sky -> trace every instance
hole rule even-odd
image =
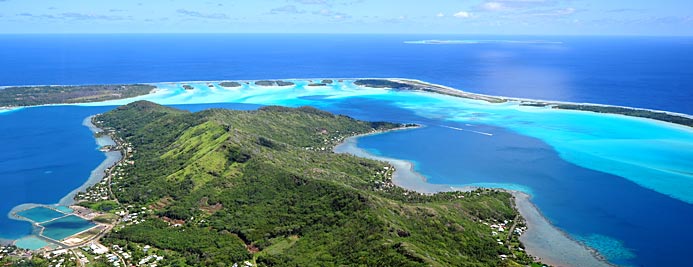
[[[538,35],[658,35],[693,36],[693,0],[442,0],[197,0],[193,1],[177,0],[130,0],[108,1],[82,0],[0,0],[0,33],[335,33],[443,34]]]

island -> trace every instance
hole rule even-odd
[[[182,87],[186,90],[194,90],[194,87],[190,85],[186,84],[182,85]]]
[[[79,205],[117,216],[108,220],[113,226],[93,248],[87,246],[81,253],[105,256],[90,258],[100,264],[118,263],[122,266],[143,263],[160,265],[201,266],[221,265],[256,266],[511,266],[541,265],[525,252],[518,236],[526,226],[514,205],[513,196],[506,192],[489,189],[431,194],[422,194],[395,186],[392,181],[394,167],[386,162],[334,153],[332,149],[346,138],[357,135],[413,127],[417,125],[361,121],[309,107],[291,108],[270,106],[251,111],[213,109],[192,113],[143,101],[138,101],[97,116],[92,121],[114,140],[125,154],[122,161],[109,170],[108,182],[88,190],[104,193],[98,197],[81,201]]]
[[[311,83],[306,86],[313,87],[327,86],[327,84],[326,83]]]
[[[220,82],[219,85],[223,87],[231,88],[236,87],[240,87],[242,86],[241,83],[233,81],[227,81],[223,82]]]
[[[502,103],[510,101],[514,101],[519,102],[521,106],[538,107],[546,107],[555,109],[576,110],[590,112],[605,113],[652,119],[686,126],[693,127],[693,117],[689,115],[669,112],[627,107],[595,104],[581,104],[552,101],[532,100],[516,98],[491,96],[467,92],[440,85],[432,84],[416,80],[400,79],[359,79],[354,82],[354,84],[365,87],[398,90],[424,91],[464,98],[485,101],[491,103]]]
[[[286,81],[278,80],[261,80],[255,82],[255,85],[262,86],[291,86],[295,85],[295,83]]]
[[[13,107],[32,106],[54,104],[98,102],[136,97],[151,93],[156,87],[151,85],[141,84],[132,84],[130,85],[91,85],[69,86],[31,86],[9,87],[0,89],[0,107],[6,108]]]

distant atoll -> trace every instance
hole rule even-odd
[[[261,80],[255,82],[255,85],[262,86],[291,86],[295,85],[295,83],[286,81],[278,80]]]

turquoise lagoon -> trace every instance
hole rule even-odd
[[[34,236],[29,236],[17,240],[14,244],[15,245],[20,248],[33,250],[37,250],[45,247],[51,244],[42,239]]]
[[[693,205],[693,128],[644,119],[615,115],[522,106],[517,102],[496,104],[424,92],[408,92],[359,87],[348,81],[320,87],[308,87],[309,81],[293,80],[297,86],[275,87],[261,87],[245,83],[239,88],[225,88],[216,84],[210,89],[207,82],[175,83],[156,84],[161,90],[153,94],[133,99],[94,103],[85,105],[121,105],[137,100],[147,100],[166,105],[233,102],[237,103],[296,106],[309,105],[330,109],[331,103],[350,98],[363,98],[388,104],[413,113],[420,117],[434,120],[438,123],[456,122],[493,125],[542,140],[558,151],[562,158],[583,167],[617,175],[630,180],[642,186],[684,201]],[[194,85],[195,90],[184,90],[182,84]],[[474,131],[466,126],[461,130]]]
[[[44,222],[61,217],[67,215],[61,212],[60,212],[53,209],[41,206],[36,207],[32,208],[22,211],[16,213],[16,214],[23,217],[35,222],[40,223]]]
[[[97,225],[87,220],[81,218],[75,215],[71,215],[61,218],[60,218],[40,225],[44,228],[42,232],[42,235],[48,238],[58,241],[87,230],[92,228]]]
[[[196,109],[203,107],[229,106],[227,103],[258,105],[312,106],[361,119],[420,123],[426,127],[417,130],[395,132],[360,138],[358,145],[374,154],[413,161],[416,170],[425,175],[429,183],[455,186],[477,185],[518,189],[532,194],[534,203],[551,222],[574,238],[598,250],[613,263],[625,265],[681,264],[678,255],[685,255],[688,246],[683,240],[693,239],[691,231],[683,231],[693,219],[693,129],[657,121],[614,115],[521,106],[518,101],[496,104],[423,92],[410,92],[358,87],[351,80],[318,87],[308,87],[309,80],[293,80],[297,85],[282,87],[261,87],[244,83],[240,88],[224,88],[213,82],[157,83],[158,89],[155,93],[132,99],[85,104],[79,106],[102,106],[98,110],[139,100],[147,100],[166,105],[179,105],[183,108]],[[183,84],[193,85],[194,90],[183,90]],[[18,114],[25,111],[20,110],[6,115]],[[189,108],[191,104],[205,104]]]

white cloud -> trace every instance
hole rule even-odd
[[[542,7],[555,5],[557,1],[551,0],[489,0],[482,3],[478,8],[479,10],[492,12],[499,11],[505,11],[536,7]]]
[[[444,13],[440,12],[435,16],[438,17],[443,17],[446,15]]]
[[[488,11],[499,11],[507,9],[507,8],[503,3],[499,2],[486,2],[481,5],[481,7],[482,9]]]
[[[468,12],[464,11],[460,11],[456,13],[452,16],[459,18],[467,18],[471,17],[471,14]]]
[[[270,10],[270,13],[273,14],[279,14],[283,13],[288,14],[298,14],[306,12],[304,11],[299,9],[294,5],[285,5],[285,6],[274,8]]]
[[[554,9],[548,10],[543,10],[528,12],[526,12],[527,15],[534,16],[552,17],[556,17],[567,16],[572,15],[578,11],[577,9],[571,7],[569,8]]]

